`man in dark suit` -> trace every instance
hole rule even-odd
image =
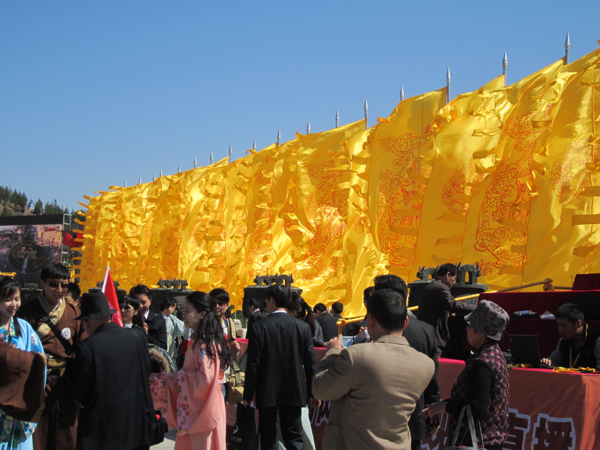
[[[77,432],[77,450],[137,450],[148,449],[150,444],[146,408],[146,398],[144,386],[148,387],[148,378],[143,376],[141,368],[145,365],[147,375],[151,371],[147,348],[142,331],[138,329],[124,329],[109,320],[116,311],[110,309],[105,295],[101,291],[91,294],[83,294],[80,305],[82,314],[76,320],[81,320],[89,337],[75,346],[75,366],[70,385],[71,396],[75,402],[82,406]]]
[[[312,380],[316,367],[316,357],[312,340],[312,334],[308,324],[287,314],[286,308],[291,309],[291,293],[289,288],[281,285],[272,285],[267,288],[266,305],[271,314],[265,318],[253,324],[248,331],[248,351],[243,402],[247,406],[255,397],[259,415],[259,428],[262,450],[276,449],[276,420],[279,415],[284,443],[287,449],[303,449],[302,433],[301,410],[307,403],[307,397],[312,407],[318,407],[321,403],[312,397]]]
[[[337,319],[330,315],[326,307],[323,303],[317,303],[314,308],[315,319],[321,326],[323,333],[325,343],[334,338],[338,336]]]
[[[421,440],[428,438],[427,427],[437,428],[437,426],[428,422],[427,425],[421,421],[419,414],[425,407],[425,406],[440,400],[440,392],[437,377],[439,366],[435,330],[431,325],[419,320],[408,310],[408,323],[403,334],[411,347],[421,353],[425,354],[434,362],[435,368],[434,374],[429,384],[417,402],[409,421],[409,427],[411,434],[411,449],[416,450],[421,448]],[[400,294],[406,303],[407,296],[406,283],[402,278],[392,274],[377,276],[375,279],[375,291],[379,291],[383,289],[391,289]]]
[[[337,320],[342,318],[343,307],[342,303],[338,301],[333,304],[331,308],[332,310],[332,317],[336,319],[337,322]]]
[[[151,293],[148,287],[144,285],[139,284],[130,290],[130,294],[136,297],[140,303],[140,313],[144,319],[144,327],[146,331],[146,335],[147,343],[156,345],[166,350],[167,350],[168,342],[166,326],[165,320],[159,315],[149,309],[151,304]]]
[[[343,336],[355,336],[359,334],[361,330],[367,327],[367,321],[365,317],[365,320],[358,322],[354,322],[344,325],[342,332]],[[363,292],[363,303],[366,309],[367,302],[370,297],[375,291],[374,286],[370,286],[365,288]]]
[[[248,300],[248,307],[250,312],[250,316],[248,319],[248,324],[247,329],[254,323],[262,319],[261,314],[260,306],[260,302],[257,298],[252,298]]]
[[[457,269],[455,265],[450,263],[441,265],[435,274],[436,279],[422,290],[419,300],[418,315],[419,319],[433,326],[436,331],[437,346],[439,355],[443,352],[447,342],[450,338],[448,326],[448,317],[450,312],[466,315],[475,309],[476,305],[471,305],[464,302],[457,302],[451,294],[451,288],[455,284],[457,276]]]

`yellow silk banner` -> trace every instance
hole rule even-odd
[[[376,246],[387,258],[387,271],[407,279],[414,264],[419,264],[416,250],[423,209],[423,198],[429,183],[434,155],[432,143],[435,131],[431,124],[435,115],[444,104],[446,92],[445,88],[402,101],[386,119],[379,119],[379,123],[372,130],[368,138],[371,155],[369,179],[369,216],[371,220],[371,230]]]
[[[113,187],[87,199],[80,279],[81,288],[88,289],[103,279],[107,264],[125,290],[140,282],[155,287],[161,278],[186,278],[191,289],[207,291],[218,286],[229,290],[234,305],[240,307],[245,286],[252,284],[256,275],[292,273],[308,304],[344,302],[344,315],[363,314],[362,292],[378,274],[393,273],[413,282],[419,266],[433,266],[447,262],[479,263],[483,274],[481,281],[493,288],[506,287],[550,277],[559,285],[568,285],[576,273],[600,272],[600,97],[600,55],[598,50],[568,65],[557,62],[506,88],[502,76],[473,92],[461,95],[445,106],[445,88],[402,101],[389,116],[367,131],[364,120],[321,133],[301,135],[286,143],[271,146],[230,163],[224,161],[128,188]]]
[[[477,173],[475,156],[482,157],[495,147],[499,139],[499,134],[479,135],[473,132],[480,129],[496,129],[502,124],[502,118],[498,116],[499,112],[505,110],[507,101],[499,105],[499,95],[494,91],[504,86],[504,75],[495,79],[477,91],[461,95],[442,108],[434,120],[432,128],[437,130],[433,142],[435,155],[432,163],[431,180],[424,195],[423,204],[423,212],[416,253],[421,256],[413,262],[412,273],[416,274],[419,266],[433,267],[448,262],[456,263],[462,261],[463,243],[465,228],[473,194],[477,191],[477,185],[488,175]]]
[[[535,157],[541,168],[535,172],[535,189],[540,195],[532,202],[524,279],[532,280],[542,274],[553,279],[559,285],[572,285],[572,275],[579,273],[598,273],[600,269],[597,253],[600,243],[600,226],[594,217],[600,218],[600,175],[592,168],[600,156],[597,137],[600,124],[597,120],[600,113],[600,90],[592,84],[600,80],[600,52],[596,51],[562,68],[553,87],[555,94],[551,124],[547,128],[548,132],[547,145],[541,147]]]
[[[552,113],[552,102],[557,100],[553,89],[556,78],[563,64],[559,61],[498,92],[497,105],[499,138],[496,145],[488,155],[476,163],[476,172],[489,175],[480,181],[472,198],[463,241],[463,261],[478,262],[483,276],[482,281],[494,288],[502,286],[513,286],[522,284],[527,240],[531,230],[529,220],[529,211],[538,194],[534,183],[535,171],[538,167],[534,156],[547,139],[547,125]],[[475,130],[474,134],[487,135],[493,128]]]

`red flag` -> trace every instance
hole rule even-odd
[[[75,239],[80,239],[82,238],[82,234],[73,232],[68,232],[68,231],[64,233],[62,244],[67,246],[71,248],[76,247],[82,246],[81,242],[76,242]]]
[[[109,305],[110,309],[115,309],[118,311],[113,314],[112,321],[123,327],[123,324],[118,303],[118,300],[113,280],[112,279],[109,266],[107,270],[102,290],[107,298]]]

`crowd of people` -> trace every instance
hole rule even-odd
[[[249,299],[248,342],[242,365],[235,323],[230,317],[230,295],[223,289],[188,294],[183,303],[182,320],[175,315],[176,302],[167,299],[160,302],[160,313],[151,310],[152,291],[144,285],[135,286],[118,300],[123,327],[116,324],[106,296],[98,290],[81,295],[65,266],[53,263],[41,271],[40,293],[21,304],[19,283],[8,277],[0,278],[0,449],[70,450],[105,449],[149,449],[153,427],[162,414],[169,428],[177,428],[176,450],[226,449],[226,399],[233,379],[243,365],[245,380],[240,405],[257,408],[260,449],[315,449],[308,411],[326,401],[332,402],[322,449],[419,449],[422,440],[438,431],[440,414],[449,413],[452,434],[456,432],[467,446],[471,443],[466,424],[457,421],[466,406],[480,426],[486,450],[500,450],[508,432],[509,379],[507,362],[498,344],[509,322],[508,314],[495,303],[484,300],[473,306],[455,301],[450,292],[458,271],[450,263],[439,268],[435,280],[421,293],[418,318],[406,308],[407,285],[398,275],[380,275],[362,295],[367,314],[363,322],[345,325],[342,334],[362,337],[347,348],[336,324],[343,314],[343,304],[335,301],[330,312],[323,302],[311,308],[299,293],[277,284],[267,287],[265,302]],[[600,362],[600,332],[588,325],[577,306],[565,303],[555,314],[561,339],[546,363],[571,367],[597,367]],[[467,339],[473,351],[447,399],[441,399],[437,378],[439,357],[448,339],[448,312],[463,314],[467,325]],[[327,352],[318,364],[315,347],[325,347]]]

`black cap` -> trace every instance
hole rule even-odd
[[[117,312],[116,310],[110,308],[108,302],[107,297],[100,291],[92,293],[86,293],[82,295],[79,306],[81,311],[81,314],[76,320],[100,318],[110,316]]]

